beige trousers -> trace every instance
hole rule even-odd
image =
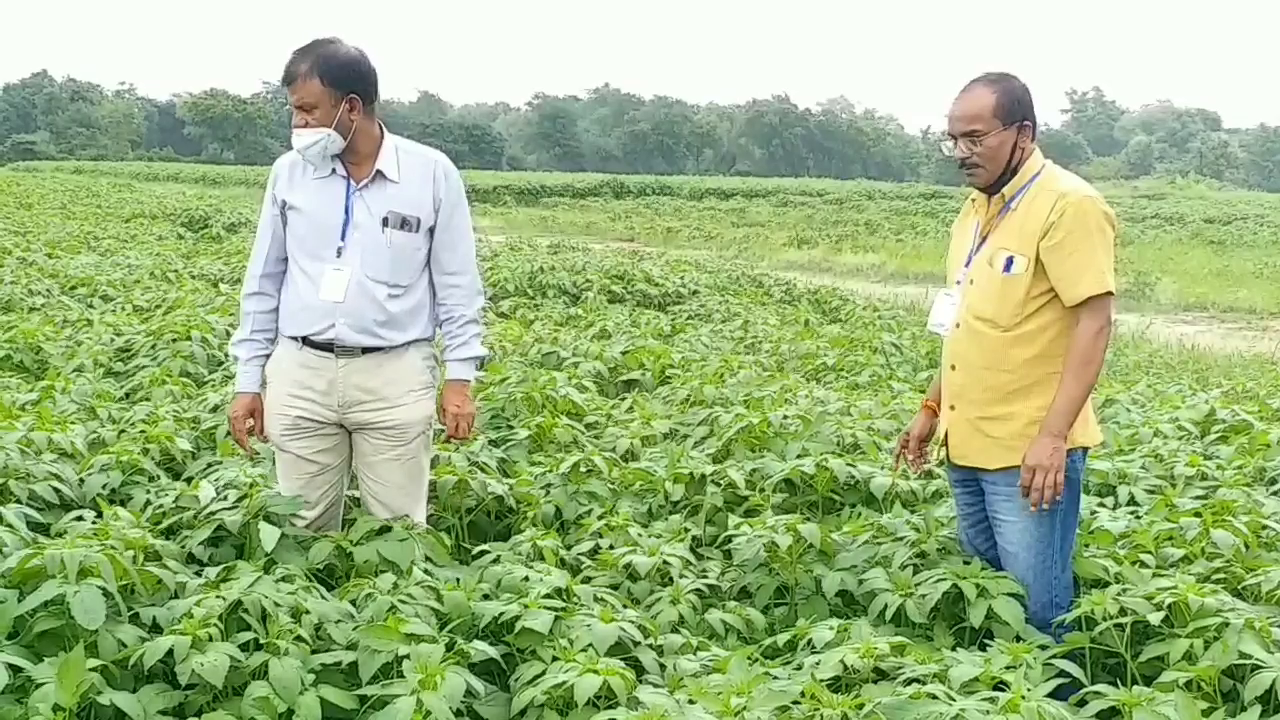
[[[424,342],[352,358],[341,358],[303,346],[295,340],[281,338],[265,366],[264,418],[268,439],[274,450],[278,486],[281,494],[301,497],[305,504],[294,523],[318,532],[341,530],[345,497],[353,468],[363,508],[373,516],[385,519],[407,517],[422,524],[427,514],[429,466],[436,407],[437,371],[432,344]]]

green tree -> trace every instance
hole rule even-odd
[[[1123,138],[1126,143],[1139,136],[1146,136],[1152,140],[1157,167],[1166,172],[1179,173],[1196,173],[1204,161],[1202,135],[1222,132],[1223,128],[1221,118],[1214,112],[1196,108],[1183,108],[1166,101],[1159,101],[1127,114],[1117,126],[1117,136]]]
[[[1155,172],[1157,160],[1155,142],[1149,137],[1145,135],[1137,135],[1131,139],[1120,155],[1120,161],[1124,177],[1135,178],[1151,175]]]
[[[1080,91],[1073,88],[1066,92],[1067,107],[1063,111],[1066,117],[1061,129],[1083,138],[1093,156],[1108,157],[1118,154],[1125,145],[1125,141],[1116,136],[1116,127],[1125,114],[1125,109],[1111,99],[1098,87],[1095,86],[1086,91]]]
[[[697,135],[696,108],[676,98],[659,97],[633,110],[621,120],[619,155],[639,172],[653,174],[680,174],[697,172],[702,146],[701,140]]]
[[[1038,142],[1046,156],[1065,167],[1074,170],[1084,167],[1093,159],[1094,155],[1085,139],[1072,131],[1045,126],[1040,130]]]
[[[1280,127],[1263,124],[1244,133],[1240,141],[1240,146],[1243,157],[1243,180],[1247,186],[1258,188],[1268,192],[1280,192]]]
[[[803,108],[783,94],[734,104],[697,104],[662,96],[647,98],[604,83],[581,96],[538,93],[520,106],[502,102],[457,106],[427,90],[408,100],[382,99],[377,113],[392,131],[441,149],[463,168],[766,176],[806,176],[963,184],[955,162],[937,151],[941,134],[930,128],[910,133],[893,117],[840,96]],[[287,148],[291,115],[285,91],[276,82],[265,82],[248,97],[217,89],[156,100],[142,96],[128,84],[113,89],[40,71],[0,86],[0,162],[56,158],[193,160],[202,162],[267,164]],[[1227,129],[1217,112],[1160,101],[1129,111],[1095,87],[1067,92],[1063,123],[1044,126],[1038,141],[1048,157],[1094,181],[1151,176],[1200,176],[1243,187],[1280,192],[1280,131],[1270,125],[1247,129]]]
[[[578,113],[584,168],[589,171],[615,173],[633,171],[633,162],[624,156],[622,149],[622,137],[627,129],[627,118],[647,105],[645,99],[606,84],[589,91],[581,103]]]
[[[1224,132],[1206,132],[1198,135],[1192,142],[1185,157],[1184,167],[1190,173],[1225,182],[1238,182],[1241,177],[1243,159],[1235,140]]]
[[[575,96],[555,96],[537,92],[526,106],[527,119],[522,140],[528,157],[534,158],[538,167],[567,172],[586,171],[586,166],[581,123],[581,100]]]
[[[764,176],[806,176],[811,174],[809,170],[810,158],[808,150],[812,145],[813,122],[787,95],[775,95],[768,99],[751,100],[743,109],[743,121],[740,131],[746,144],[752,151],[751,170],[753,175]]]
[[[269,164],[284,151],[283,143],[278,139],[271,106],[259,98],[247,98],[221,89],[211,89],[178,98],[178,114],[185,124],[185,133],[203,147],[201,157],[209,161],[242,164]]]

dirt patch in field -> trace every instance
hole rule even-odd
[[[1125,312],[1117,314],[1115,319],[1117,332],[1143,336],[1154,341],[1221,354],[1243,353],[1275,356],[1280,353],[1280,320],[1238,319],[1198,313],[1150,314]],[[779,275],[803,282],[845,289],[858,294],[892,301],[927,306],[938,288],[928,286],[879,283],[840,276],[808,273],[772,271]],[[575,238],[599,247],[637,251],[666,252],[706,256],[711,253],[666,250],[634,242],[581,237]],[[490,242],[501,242],[506,236],[488,235],[483,238]]]
[[[1117,317],[1117,324],[1152,338],[1190,347],[1198,347],[1212,352],[1261,354],[1273,357],[1280,351],[1280,323],[1273,321],[1249,323],[1207,315],[1188,314],[1176,315],[1144,315],[1122,314]]]
[[[1121,312],[1115,316],[1116,329],[1121,332],[1143,335],[1152,340],[1218,353],[1242,353],[1276,355],[1280,350],[1280,320],[1253,321],[1239,320],[1205,314],[1190,313],[1172,314],[1148,314]],[[920,285],[893,285],[832,276],[815,275],[803,273],[780,273],[785,276],[800,281],[847,289],[858,294],[927,306],[939,288]]]

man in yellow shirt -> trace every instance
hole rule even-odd
[[[929,316],[929,328],[943,338],[942,364],[915,418],[899,442],[897,456],[918,472],[925,464],[928,445],[940,429],[957,513],[957,531],[962,549],[1015,576],[1026,590],[1028,623],[1059,641],[1066,631],[1057,620],[1070,609],[1075,592],[1072,562],[1087,452],[1103,440],[1090,400],[1111,338],[1116,217],[1099,193],[1081,178],[1046,159],[1036,145],[1037,122],[1029,89],[1013,75],[992,73],[975,78],[960,92],[951,108],[944,150],[956,159],[974,192],[967,198],[952,229],[947,262],[947,284],[936,299]]]

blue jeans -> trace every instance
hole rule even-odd
[[[1063,498],[1048,509],[1031,512],[1029,500],[1020,494],[1020,467],[986,470],[949,465],[948,472],[956,506],[958,535],[961,547],[967,553],[978,557],[997,570],[1008,571],[1023,586],[1027,596],[1026,606],[1028,623],[1060,642],[1069,628],[1055,625],[1055,620],[1070,610],[1074,595],[1073,554],[1081,504],[1082,482],[1088,451],[1084,447],[1068,450],[1065,464]]]

